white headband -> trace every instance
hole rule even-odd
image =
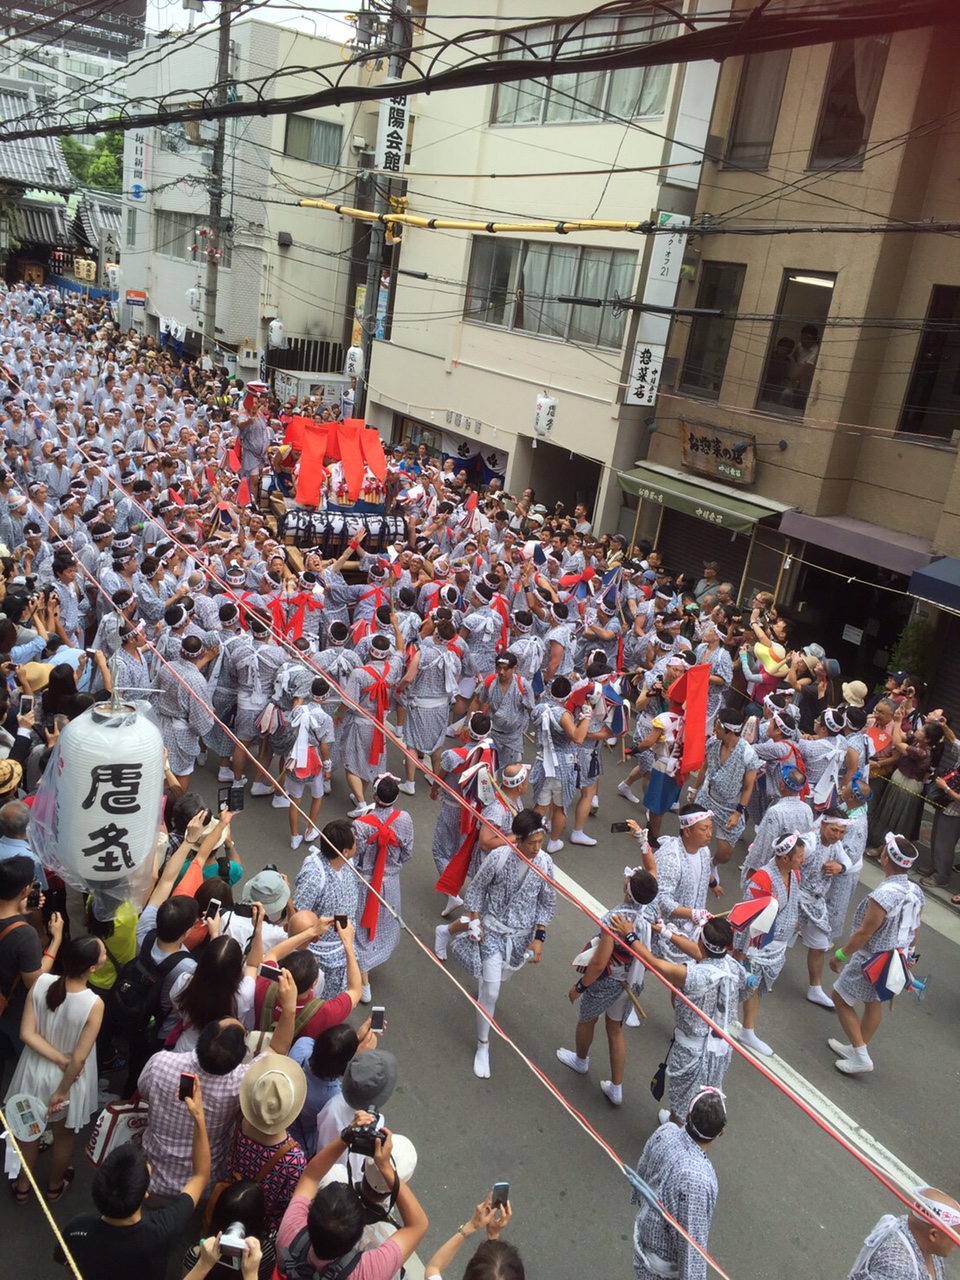
[[[946,1226],[953,1228],[960,1226],[960,1211],[949,1205],[943,1204],[933,1200],[925,1194],[928,1188],[918,1187],[913,1190],[913,1197],[916,1203]]]
[[[799,832],[793,832],[785,835],[773,844],[773,852],[775,856],[780,857],[790,856],[794,851],[798,843],[803,843],[803,838]]]
[[[903,838],[908,847],[912,850],[912,854],[904,852],[898,844],[898,840],[902,838],[895,833],[889,831],[884,838],[886,851],[892,862],[899,866],[906,868],[911,867],[918,857],[918,851],[914,845]]]
[[[527,764],[522,764],[517,773],[509,777],[501,774],[501,784],[504,789],[514,789],[519,788],[528,777],[531,767]]]
[[[679,825],[682,830],[708,818],[712,818],[714,814],[712,810],[697,810],[697,811],[679,816]]]

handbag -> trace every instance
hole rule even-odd
[[[148,1125],[149,1109],[145,1101],[135,1097],[134,1099],[108,1104],[99,1115],[85,1149],[87,1157],[94,1168],[99,1168],[107,1156],[118,1147],[130,1142],[141,1143],[144,1131]]]
[[[659,1065],[651,1080],[650,1085],[651,1094],[656,1101],[661,1101],[665,1093],[667,1061],[670,1051],[673,1046],[675,1037],[672,1037],[666,1054],[664,1059]]]

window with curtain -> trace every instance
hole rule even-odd
[[[750,55],[744,60],[725,161],[732,166],[754,170],[764,170],[769,162],[780,110],[783,89],[791,55],[789,50],[777,50]]]
[[[154,217],[154,252],[185,261],[200,260],[200,252],[194,253],[192,246],[200,243],[197,234],[198,228],[204,225],[204,215],[168,210],[156,210]],[[220,263],[221,267],[228,268],[232,267],[232,238],[225,236],[222,243],[223,255]]]
[[[811,168],[841,167],[858,168],[862,166],[883,76],[889,43],[888,35],[840,41],[834,45],[823,98],[818,126],[810,161]]]
[[[634,251],[586,247],[550,242],[510,242],[494,237],[475,237],[471,257],[464,319],[543,337],[565,340],[588,346],[619,348],[624,338],[625,313],[615,314],[612,299],[632,293],[637,262]],[[604,300],[599,308],[560,301],[559,297],[582,296]]]
[[[302,115],[287,115],[284,154],[292,158],[310,163],[334,166],[339,162],[342,142],[342,126],[336,123]]]
[[[661,116],[664,111],[669,75],[669,67],[640,67],[606,71],[580,71],[497,86],[490,123],[503,125],[580,122],[614,117]],[[667,26],[652,32],[650,11],[620,18],[602,17],[586,19],[564,42],[559,56],[585,56],[611,48],[666,38],[673,32]],[[506,35],[501,42],[500,57],[506,59],[551,58],[555,43],[567,31],[567,24],[545,24],[527,31],[522,38]]]
[[[718,400],[734,330],[734,319],[702,316],[692,319],[680,380],[680,389],[699,398]],[[739,304],[746,269],[744,265],[718,262],[702,262],[696,307],[707,310],[719,310],[735,313]]]

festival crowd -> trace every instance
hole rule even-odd
[[[7,1110],[34,1099],[43,1115],[20,1142],[12,1200],[58,1202],[72,1186],[77,1135],[89,1135],[93,1207],[65,1224],[62,1241],[86,1280],[165,1277],[174,1250],[190,1279],[240,1270],[246,1280],[383,1280],[400,1275],[429,1228],[410,1183],[418,1151],[386,1121],[400,1066],[383,1044],[375,977],[401,940],[401,873],[418,848],[405,798],[426,787],[437,804],[431,842],[440,914],[433,950],[466,970],[477,990],[473,1074],[491,1077],[490,1027],[504,984],[543,956],[556,906],[554,862],[596,847],[601,792],[633,854],[595,936],[575,961],[573,1048],[557,1047],[558,1062],[585,1076],[601,1018],[610,1068],[598,1086],[608,1106],[623,1107],[627,1039],[649,971],[674,987],[672,1041],[651,1087],[665,1103],[637,1166],[632,1256],[635,1277],[703,1278],[718,1185],[709,1150],[728,1125],[723,1083],[736,1041],[761,1059],[775,1053],[757,1026],[794,943],[805,951],[807,998],[840,1024],[825,1042],[840,1074],[869,1075],[885,1002],[911,986],[926,885],[949,886],[960,832],[960,746],[947,718],[905,670],[874,692],[794,627],[766,592],[741,605],[717,562],[677,567],[655,547],[594,531],[587,508],[545,507],[530,488],[514,497],[409,444],[366,451],[359,485],[335,450],[314,471],[309,515],[333,519],[358,495],[399,519],[403,534],[383,550],[367,550],[368,523],[300,547],[284,534],[304,508],[301,469],[304,423],[337,425],[352,401],[277,404],[264,383],[245,387],[204,354],[193,362],[115,325],[107,304],[14,285],[0,295],[0,889],[0,1039]],[[112,906],[44,863],[31,839],[31,807],[61,732],[102,702],[147,706],[164,739],[164,809],[147,890]],[[918,1187],[906,1214],[881,1218],[852,1267],[851,1280],[941,1277],[960,1222],[960,1204],[938,1188]],[[507,1186],[498,1183],[425,1265],[427,1276],[448,1275],[469,1236],[482,1240],[460,1273],[471,1280],[522,1280],[525,1265],[502,1233],[512,1219]],[[232,835],[237,811],[254,798],[275,808],[291,850],[306,849],[298,874],[243,864]],[[875,861],[877,886],[851,910],[864,859]],[[935,809],[928,850],[916,846],[926,803]],[[214,772],[222,789],[215,810],[198,789]]]

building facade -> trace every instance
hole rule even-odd
[[[668,137],[705,141],[706,121],[694,106],[705,79],[712,99],[712,70],[659,67],[564,76],[415,97],[405,191],[412,214],[479,222],[477,231],[405,230],[390,289],[387,338],[373,344],[366,415],[387,440],[425,441],[434,453],[454,457],[476,476],[500,475],[511,493],[530,485],[545,499],[586,503],[605,529],[618,525],[621,501],[616,475],[643,454],[645,406],[624,402],[635,335],[636,317],[615,303],[643,290],[650,248],[643,236],[611,229],[560,235],[545,232],[489,234],[483,224],[578,219],[633,221],[691,211],[700,160],[678,155]],[[651,39],[649,11],[637,16],[588,19],[566,47],[584,50]],[[560,31],[556,16],[577,7],[537,1],[524,7],[524,20],[544,16],[525,36],[526,46],[546,58]],[[486,0],[461,24],[445,20],[442,33],[448,37],[485,25],[476,14],[502,19],[502,5]],[[549,429],[542,436],[534,427],[537,398],[554,402]],[[494,56],[519,56],[516,41],[491,39],[481,52]],[[412,6],[430,33],[429,4]]]
[[[128,132],[125,137],[123,263],[121,297],[123,322],[157,335],[166,333],[196,349],[217,344],[236,356],[241,374],[256,377],[262,355],[269,364],[268,334],[271,321],[281,320],[286,341],[313,344],[320,370],[339,369],[354,224],[296,207],[301,197],[347,190],[352,197],[356,169],[368,145],[370,108],[355,106],[268,117],[254,115],[227,123],[223,210],[228,230],[215,244],[208,223],[210,171],[216,125],[187,123]],[[240,21],[232,27],[230,76],[237,95],[252,94],[243,83],[279,72],[277,94],[306,94],[316,87],[305,68],[340,61],[337,44],[258,21]],[[217,40],[215,32],[130,75],[127,91],[135,98],[163,95],[166,102],[189,104],[216,79]],[[220,250],[215,336],[201,334],[207,249]]]
[[[677,303],[696,314],[674,318],[647,457],[623,485],[639,502],[639,532],[720,561],[724,577],[775,590],[802,629],[817,633],[845,669],[871,681],[881,679],[895,642],[918,597],[953,610],[960,606],[953,559],[960,556],[960,251],[954,231],[960,209],[954,178],[960,144],[950,124],[960,106],[960,92],[950,66],[956,31],[933,28],[729,60],[720,74],[703,168]],[[722,513],[691,514],[689,487],[718,484],[718,507],[754,506],[732,539]],[[956,650],[955,618],[937,615],[944,655]],[[954,688],[957,673],[946,659],[940,663],[940,685]],[[927,676],[937,681],[937,664],[931,660]]]

